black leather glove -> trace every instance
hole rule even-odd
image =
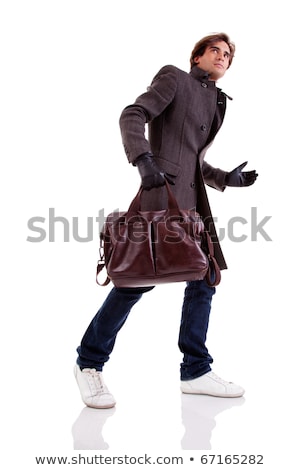
[[[166,174],[160,170],[155,161],[152,153],[148,152],[139,156],[134,162],[134,164],[138,169],[141,177],[143,190],[149,190],[155,187],[165,186],[165,180],[174,185],[174,181]]]
[[[239,187],[248,186],[252,185],[255,181],[258,175],[255,170],[244,172],[241,170],[247,165],[247,161],[240,165],[230,172],[228,172],[225,178],[225,182],[226,186]]]

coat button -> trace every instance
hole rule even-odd
[[[201,85],[202,87],[207,88],[208,85],[204,82],[202,82]]]
[[[194,189],[196,185],[195,186],[195,182],[191,182],[190,185],[191,188]]]
[[[207,126],[205,125],[201,125],[200,129],[203,131],[206,131],[207,130]]]

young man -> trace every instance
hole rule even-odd
[[[205,37],[196,44],[191,55],[191,71],[187,73],[173,66],[164,66],[154,78],[147,92],[138,97],[135,103],[125,108],[121,114],[120,125],[123,142],[128,161],[138,168],[144,190],[142,194],[142,210],[161,210],[167,207],[165,178],[173,184],[173,191],[181,209],[195,208],[201,215],[214,243],[215,255],[221,270],[227,267],[217,236],[205,188],[205,184],[222,191],[228,186],[249,186],[255,182],[257,175],[255,171],[242,172],[246,162],[229,172],[211,166],[204,159],[206,151],[213,141],[224,120],[227,96],[216,85],[216,81],[223,77],[233,60],[235,47],[226,34],[222,33]],[[139,288],[113,288],[89,326],[78,349],[78,356],[75,373],[83,401],[88,407],[107,408],[115,405],[115,400],[104,384],[102,370],[113,349],[117,333],[124,324],[131,309],[144,293],[150,291],[153,287]],[[181,389],[182,393],[203,394],[221,397],[238,397],[244,394],[243,388],[231,382],[224,381],[213,373],[210,366],[213,361],[205,345],[212,299],[216,289],[207,284],[205,280],[188,282],[185,289],[179,337],[179,347],[184,356],[181,366]],[[145,127],[148,123],[149,139],[145,139]]]

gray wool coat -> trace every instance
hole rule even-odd
[[[138,156],[146,152],[152,152],[159,167],[162,171],[171,175],[176,184],[171,187],[181,209],[196,209],[200,214],[208,231],[214,243],[215,256],[221,269],[227,268],[217,235],[206,191],[205,184],[221,191],[225,189],[225,171],[211,166],[204,159],[207,150],[221,126],[225,115],[227,95],[217,88],[214,81],[208,80],[208,74],[197,66],[193,67],[189,74],[171,65],[162,68],[156,75],[147,91],[136,99],[135,103],[125,108],[120,116],[120,126],[123,144],[129,162],[133,163]],[[142,210],[160,210],[167,207],[167,191],[162,187],[143,192],[142,199]],[[148,122],[148,137],[144,133]]]

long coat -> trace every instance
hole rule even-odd
[[[207,73],[196,66],[192,67],[191,73],[187,73],[171,65],[162,68],[154,78],[151,85],[144,94],[140,95],[132,105],[126,107],[123,111],[120,118],[120,125],[123,144],[129,162],[133,163],[138,156],[146,152],[152,152],[160,169],[171,176],[176,183],[172,188],[180,208],[185,209],[197,208],[214,243],[215,256],[221,269],[227,268],[217,235],[206,191],[205,184],[221,191],[225,189],[225,171],[211,166],[204,159],[207,150],[221,126],[225,115],[227,95],[217,88],[214,81],[210,81]],[[164,187],[151,189],[143,192],[142,210],[159,210],[167,207],[167,193]],[[146,123],[148,123],[148,136],[145,135]]]

